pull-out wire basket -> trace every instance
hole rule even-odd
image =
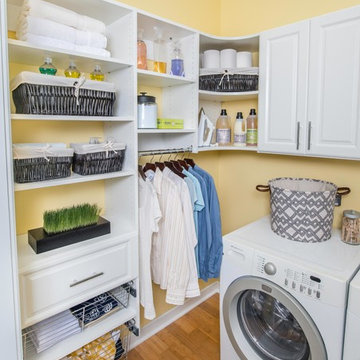
[[[69,337],[84,331],[88,328],[114,313],[128,307],[129,301],[129,296],[133,289],[133,282],[129,282],[110,291],[101,294],[82,303],[33,325],[23,330],[22,338],[23,342],[24,360],[36,359],[38,355],[55,345]],[[115,359],[110,357],[97,357],[81,357],[73,359]],[[106,343],[105,337],[102,341]]]

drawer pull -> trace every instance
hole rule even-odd
[[[85,282],[91,280],[100,276],[104,275],[104,272],[99,272],[101,273],[98,273],[86,278],[75,282],[71,284],[70,283],[70,287],[73,287]]]

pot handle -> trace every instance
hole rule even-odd
[[[348,187],[339,187],[337,190],[337,195],[341,196],[348,195],[351,191],[352,190]]]
[[[266,185],[257,185],[256,188],[257,191],[262,192],[270,192],[270,186]]]

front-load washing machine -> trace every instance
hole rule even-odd
[[[360,336],[360,272],[359,272],[350,283],[348,301],[348,305],[347,310],[345,331],[344,346],[343,360],[360,360],[360,352],[359,348]]]
[[[221,271],[220,286],[221,360],[334,360],[341,360],[348,286],[350,280],[356,272],[360,263],[360,249],[341,243],[339,231],[335,230],[330,240],[320,243],[301,243],[282,238],[271,231],[269,217],[265,217],[225,236],[224,241],[224,254]]]

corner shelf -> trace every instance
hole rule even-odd
[[[258,97],[258,91],[242,92],[230,92],[226,93],[224,92],[216,92],[201,90],[199,90],[199,96],[200,100],[213,101],[223,102],[232,101],[246,100],[255,99]]]
[[[11,62],[28,65],[39,66],[42,62],[45,55],[56,58],[56,67],[65,69],[68,67],[70,60],[75,61],[78,67],[81,71],[90,73],[96,64],[100,65],[104,72],[110,72],[132,66],[131,64],[121,59],[102,57],[68,50],[54,47],[43,47],[31,44],[27,42],[13,39],[8,39],[9,61]]]
[[[43,115],[21,114],[16,114],[14,113],[10,115],[12,120],[33,121],[83,121],[88,122],[86,121],[102,122],[100,121],[107,122],[130,122],[135,120],[132,116],[107,116],[109,117],[101,116],[77,116],[55,115]]]
[[[137,69],[138,79],[138,83],[142,85],[152,86],[157,87],[162,87],[160,88],[180,85],[195,83],[194,79],[172,75],[154,72],[152,71]]]
[[[213,146],[209,147],[198,147],[198,152],[211,151],[227,150],[228,151],[246,151],[257,152],[258,148],[256,147],[247,147],[229,146]]]
[[[73,173],[70,177],[58,179],[36,182],[20,184],[16,183],[14,187],[16,192],[19,191],[23,191],[43,188],[57,186],[67,185],[86,182],[102,180],[118,178],[130,176],[134,175],[134,171],[122,171],[118,172],[115,172],[103,174],[90,175],[84,176]]]
[[[139,129],[137,130],[138,134],[176,134],[189,133],[193,133],[197,131],[194,129]]]

